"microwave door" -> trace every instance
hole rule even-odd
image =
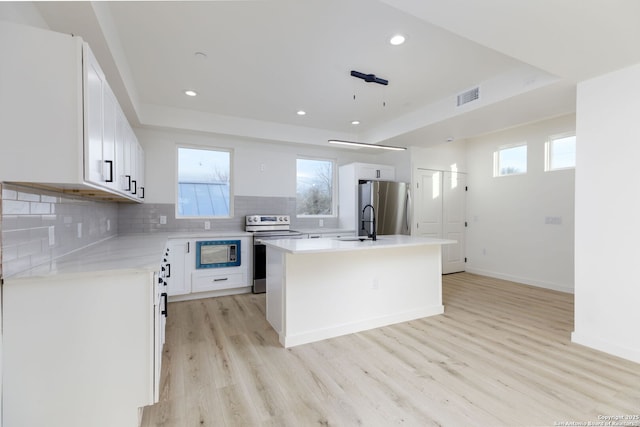
[[[228,246],[224,245],[206,245],[201,247],[200,260],[200,265],[207,265],[211,264],[226,263],[228,260]]]

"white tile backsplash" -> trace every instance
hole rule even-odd
[[[118,204],[85,199],[65,194],[2,183],[2,226],[1,231],[2,263],[2,273],[6,277],[47,262],[73,251],[84,248],[96,242],[117,234],[118,212]],[[78,237],[78,224],[82,224],[82,236]],[[48,234],[53,226],[53,240]],[[107,227],[108,221],[111,226]]]
[[[0,272],[6,277],[47,262],[73,251],[79,250],[101,240],[118,234],[192,231],[205,231],[205,222],[209,222],[208,232],[244,231],[246,215],[261,213],[291,215],[293,229],[318,228],[317,218],[297,218],[295,213],[296,197],[260,197],[238,196],[234,197],[234,217],[221,219],[209,218],[175,218],[175,204],[137,204],[106,202],[90,200],[61,193],[2,183],[0,234]],[[324,218],[324,228],[336,228],[338,224],[337,218]],[[161,217],[166,217],[166,221],[160,221]]]

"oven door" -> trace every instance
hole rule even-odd
[[[254,260],[253,282],[252,293],[266,293],[266,246],[261,241],[265,240],[288,239],[301,239],[306,237],[299,232],[289,232],[291,233],[274,235],[275,234],[266,234],[254,233]]]

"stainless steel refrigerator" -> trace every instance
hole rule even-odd
[[[411,212],[411,199],[409,185],[403,182],[377,181],[361,181],[359,185],[358,198],[357,226],[358,234],[364,236],[373,234],[373,214],[375,210],[376,235],[410,234]],[[368,205],[372,205],[374,209],[364,208]]]

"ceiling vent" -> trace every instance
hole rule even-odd
[[[476,87],[472,89],[462,93],[457,96],[457,106],[459,107],[463,105],[476,100],[479,99],[479,87]]]

